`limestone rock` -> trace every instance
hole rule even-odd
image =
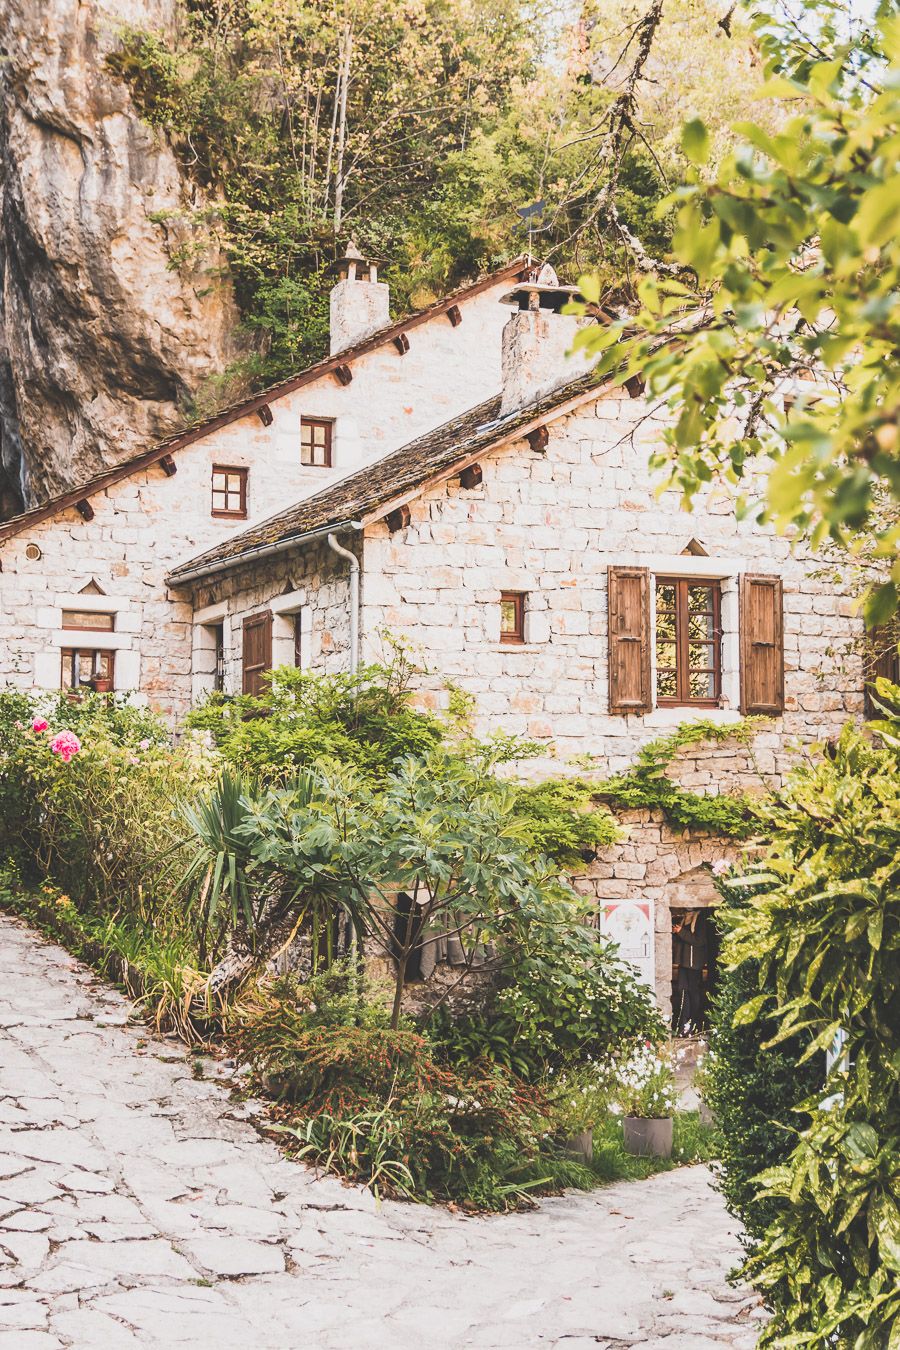
[[[105,9],[97,0],[0,0],[0,499],[2,515],[33,504],[148,445],[180,423],[186,401],[239,354],[235,333],[238,317],[218,246],[209,235],[188,270],[171,266],[173,254],[191,235],[186,213],[202,204],[162,133],[139,120],[126,86],[104,64],[126,25],[170,32],[176,20],[174,0],[119,0]]]

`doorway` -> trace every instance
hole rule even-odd
[[[708,1024],[709,1004],[717,985],[720,939],[712,908],[671,908],[672,941],[672,1032],[677,1036],[695,1036],[705,1030]]]

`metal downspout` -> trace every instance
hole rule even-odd
[[[360,587],[360,564],[355,554],[341,545],[334,533],[328,533],[327,538],[328,547],[336,554],[348,562],[350,566],[349,582],[350,586],[349,611],[350,629],[350,674],[355,675],[358,669],[360,636],[359,631]]]

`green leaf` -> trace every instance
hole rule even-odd
[[[710,149],[710,140],[708,130],[701,119],[692,119],[685,124],[682,131],[681,143],[683,151],[688,159],[697,166],[703,165],[708,160]]]

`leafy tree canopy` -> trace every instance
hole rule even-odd
[[[663,449],[653,460],[688,501],[714,480],[740,490],[740,508],[822,543],[827,539],[874,556],[882,572],[869,597],[869,620],[879,624],[896,609],[900,590],[898,502],[900,498],[898,272],[900,255],[896,224],[900,200],[900,19],[886,2],[858,22],[844,0],[807,0],[797,17],[763,14],[753,20],[769,77],[761,93],[789,110],[789,119],[774,132],[757,120],[738,123],[739,144],[710,169],[714,136],[704,120],[693,117],[682,129],[682,149],[694,168],[661,209],[675,210],[674,262],[651,262],[639,290],[639,312],[584,334],[585,345],[605,350],[600,369],[626,378],[639,371],[673,415]],[[586,277],[582,287],[590,302],[602,299],[602,278]]]

